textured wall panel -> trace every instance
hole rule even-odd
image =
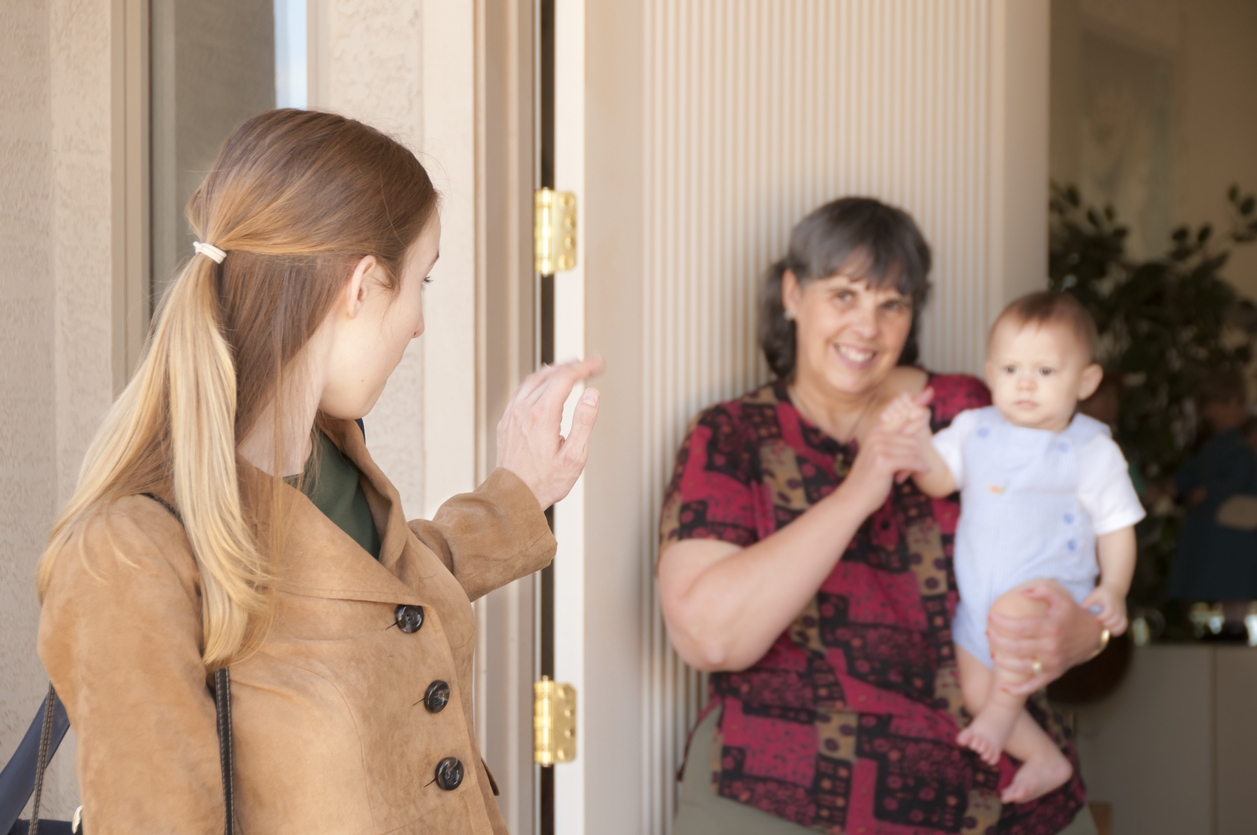
[[[0,4],[0,147],[0,338],[0,413],[9,429],[0,445],[0,685],[0,763],[7,760],[46,691],[48,678],[36,654],[38,610],[34,589],[34,567],[57,508],[71,493],[83,454],[112,397],[111,336],[112,309],[111,128],[111,5],[109,0],[32,0]],[[43,811],[68,818],[77,804],[72,733],[50,767]]]
[[[841,195],[869,195],[899,205],[913,214],[933,247],[935,297],[925,316],[922,360],[934,370],[977,370],[996,277],[990,274],[992,215],[989,163],[993,0],[649,0],[646,18],[645,205],[643,444],[643,574],[647,650],[644,663],[644,832],[666,832],[675,811],[674,780],[689,729],[705,699],[701,678],[673,654],[663,627],[653,573],[658,508],[676,450],[690,416],[712,402],[732,397],[769,377],[753,337],[756,290],[765,268],[784,253],[791,227],[812,208]]]

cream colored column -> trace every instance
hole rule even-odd
[[[348,1],[312,0],[310,11],[311,104],[363,120],[407,143],[423,162],[441,195],[442,252],[424,296],[426,335],[411,344],[377,405],[365,421],[371,452],[397,486],[409,516],[430,516],[447,497],[475,487],[475,141],[475,46],[472,4],[426,0]]]
[[[904,207],[915,217],[934,250],[934,296],[924,318],[922,360],[932,370],[975,372],[980,368],[986,329],[1007,298],[1043,283],[1046,270],[1048,0],[646,0],[641,4],[587,4],[585,198],[582,244],[587,280],[587,350],[608,356],[603,406],[586,476],[585,662],[583,699],[586,832],[668,832],[675,809],[675,777],[688,731],[705,699],[701,680],[671,652],[661,620],[654,578],[658,509],[686,423],[700,408],[737,395],[768,378],[755,339],[755,295],[765,268],[784,253],[791,227],[811,209],[841,195],[870,195]]]

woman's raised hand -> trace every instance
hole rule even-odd
[[[879,426],[869,432],[860,448],[851,470],[840,487],[871,514],[883,505],[895,480],[901,481],[910,473],[929,469],[916,438]]]
[[[1021,685],[1005,689],[1016,695],[1029,695],[1056,679],[1071,667],[1088,660],[1101,644],[1101,625],[1095,616],[1078,605],[1066,589],[1054,581],[1043,579],[1030,582],[1020,593],[1032,600],[1041,601],[1046,606],[1043,617],[1020,617],[1008,615],[993,608],[988,617],[988,636],[992,655],[998,665],[1028,677]]]
[[[929,467],[922,450],[920,439],[913,432],[907,432],[909,419],[915,418],[917,410],[923,410],[932,398],[933,392],[928,388],[903,403],[891,404],[897,409],[886,421],[879,420],[863,439],[854,463],[842,486],[857,501],[861,502],[869,514],[883,505],[894,481],[904,481],[912,472],[927,471]]]
[[[526,378],[512,398],[497,428],[497,465],[513,472],[530,487],[543,510],[566,496],[582,472],[587,459],[588,441],[598,413],[598,393],[596,389],[587,389],[576,406],[568,438],[560,435],[564,404],[576,384],[601,372],[606,362],[600,357],[543,367]]]

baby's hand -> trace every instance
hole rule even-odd
[[[1127,629],[1127,618],[1125,596],[1102,584],[1094,589],[1081,603],[1083,609],[1089,609],[1099,606],[1099,611],[1096,615],[1102,626],[1110,631],[1111,635],[1120,635]]]
[[[885,429],[920,438],[929,438],[929,408],[918,404],[909,394],[901,394],[881,413],[881,423]]]

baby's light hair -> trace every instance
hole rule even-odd
[[[994,323],[988,335],[988,350],[993,336],[1000,324],[1006,320],[1021,326],[1033,324],[1040,327],[1051,324],[1062,325],[1070,330],[1085,354],[1087,363],[1094,363],[1098,338],[1095,322],[1090,313],[1068,292],[1040,291],[1021,296],[1005,307]]]

